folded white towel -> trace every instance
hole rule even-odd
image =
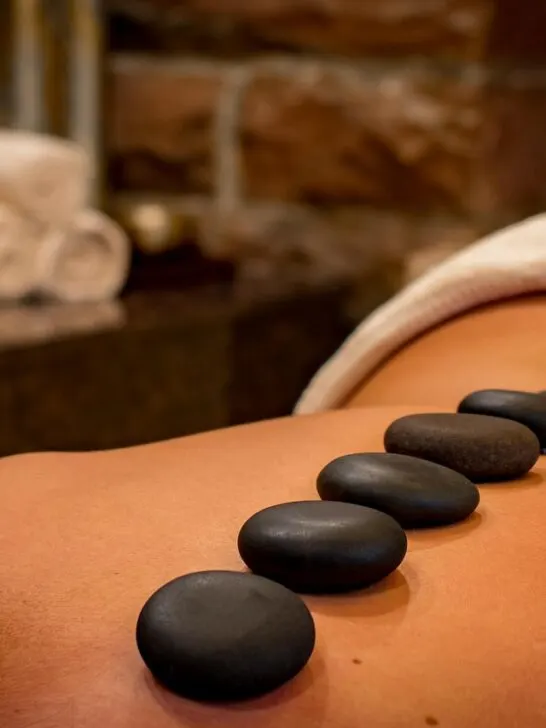
[[[66,302],[91,302],[109,299],[117,295],[126,281],[130,259],[130,247],[127,235],[114,221],[104,214],[95,210],[85,210],[77,214],[68,230],[62,232],[54,231],[44,242],[40,253],[38,265],[39,277],[39,292],[51,298]]]
[[[37,280],[36,258],[42,240],[40,228],[21,215],[16,209],[5,203],[0,203],[0,299],[20,299],[32,293]]]
[[[90,163],[84,150],[72,142],[44,135],[14,130],[0,130],[0,199],[30,219],[46,227],[64,228],[78,211],[84,207],[89,188],[90,174]]]
[[[337,352],[321,369],[304,392],[295,409],[295,414],[306,414],[331,409],[341,405],[356,387],[362,384],[375,368],[412,339],[439,323],[482,304],[522,294],[546,290],[546,215],[540,215],[490,235],[426,273],[373,313],[358,327]]]

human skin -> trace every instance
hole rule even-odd
[[[2,495],[0,530],[0,726],[7,728],[240,728],[417,728],[433,724],[445,728],[505,728],[546,725],[546,581],[545,577],[546,463],[542,457],[529,476],[515,483],[482,486],[479,511],[462,525],[409,533],[409,552],[400,569],[382,583],[356,594],[306,598],[317,624],[317,646],[309,664],[293,682],[260,700],[229,706],[198,705],[169,694],[152,681],[137,652],[134,634],[138,612],[152,591],[176,576],[202,569],[243,569],[236,547],[237,532],[247,517],[263,507],[285,501],[316,498],[315,477],[332,458],[351,452],[381,450],[384,431],[393,419],[408,413],[452,408],[472,388],[495,386],[544,389],[546,299],[534,298],[502,304],[467,315],[422,337],[396,356],[368,381],[344,411],[267,422],[141,447],[104,453],[31,455],[0,460]]]
[[[534,391],[546,390],[546,296],[540,295],[505,301],[469,312],[426,333],[405,347],[385,362],[351,394],[344,406],[411,405],[444,406],[454,410],[461,400],[472,391],[488,388],[520,389]]]
[[[169,694],[153,682],[137,652],[134,633],[139,610],[153,591],[172,578],[194,570],[243,568],[235,547],[238,530],[247,517],[263,507],[285,501],[316,498],[315,477],[324,464],[343,453],[381,450],[384,429],[397,417],[424,408],[386,407],[348,410],[255,424],[132,449],[90,454],[40,454],[0,460],[0,479],[3,493],[0,522],[0,726],[8,728],[226,728],[419,728],[437,724],[443,728],[507,728],[546,725],[546,613],[545,464],[540,460],[532,474],[515,483],[483,486],[479,510],[464,523],[446,528],[409,533],[409,552],[397,572],[371,589],[348,595],[305,597],[317,626],[317,645],[310,662],[296,679],[271,695],[243,704],[216,706],[193,703]]]

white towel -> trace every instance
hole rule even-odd
[[[355,388],[363,383],[373,370],[406,343],[441,322],[483,304],[531,292],[546,291],[546,215],[539,215],[488,236],[426,273],[373,313],[358,327],[337,352],[319,371],[301,397],[295,409],[295,414],[306,414],[332,409],[342,404]]]
[[[48,136],[13,130],[0,130],[0,199],[30,219],[46,227],[64,228],[79,210],[84,207],[88,193],[91,167],[85,151],[72,142]]]
[[[104,214],[94,210],[84,210],[76,215],[69,229],[63,232],[55,231],[43,242],[38,261],[39,281],[39,292],[51,298],[70,303],[99,301],[112,298],[117,295],[126,281],[130,259],[130,247],[127,235],[114,221]]]
[[[6,300],[19,299],[29,295],[33,292],[37,280],[36,260],[38,251],[42,240],[40,228],[25,218],[15,209],[5,203],[0,203],[0,299]]]

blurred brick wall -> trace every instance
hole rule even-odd
[[[187,229],[208,255],[236,261],[241,275],[287,275],[304,270],[347,272],[357,276],[380,263],[386,271],[404,266],[409,276],[486,232],[546,207],[546,4],[533,0],[105,0],[111,12],[111,55],[107,102],[110,172],[121,210],[128,200],[161,196],[176,216],[174,230]]]

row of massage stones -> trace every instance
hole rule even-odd
[[[385,453],[349,454],[331,461],[317,476],[317,490],[322,500],[287,503],[269,507],[252,516],[241,528],[237,542],[240,555],[252,573],[211,571],[188,574],[165,585],[152,595],[141,611],[137,626],[137,645],[144,662],[159,683],[179,695],[199,701],[233,701],[256,697],[275,689],[295,676],[308,662],[315,644],[315,628],[312,616],[298,593],[339,593],[365,588],[388,576],[403,562],[407,548],[406,529],[446,526],[469,517],[477,507],[481,496],[475,484],[521,478],[531,469],[546,446],[546,395],[498,390],[475,392],[464,399],[456,413],[409,415],[390,424],[384,436]]]

